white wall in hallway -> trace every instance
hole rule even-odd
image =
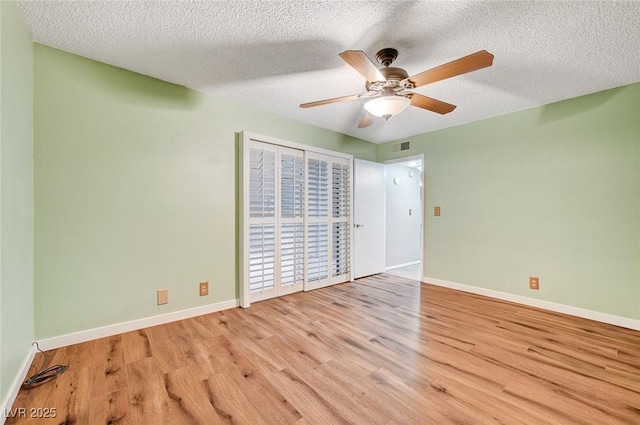
[[[386,192],[386,268],[408,263],[420,261],[420,246],[421,210],[420,189],[421,173],[418,169],[409,167],[403,163],[397,164],[386,164],[385,188]]]

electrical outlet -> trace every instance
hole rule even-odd
[[[535,290],[539,290],[539,277],[536,277],[532,276],[530,277],[529,278],[529,288]]]
[[[200,296],[208,296],[209,294],[209,283],[207,282],[200,282],[199,287],[199,292]]]
[[[435,206],[434,209],[434,216],[440,216],[441,214],[441,207],[439,206]]]
[[[157,291],[157,304],[159,305],[163,305],[168,303],[168,289],[161,289]]]

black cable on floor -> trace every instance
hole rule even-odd
[[[47,362],[47,357],[45,353],[40,349],[38,343],[34,342],[37,349],[43,356],[43,362],[40,370],[30,377],[23,383],[22,388],[28,388],[33,387],[55,378],[63,373],[68,370],[69,367],[65,365],[55,365],[45,369],[44,368]]]

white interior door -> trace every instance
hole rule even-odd
[[[361,277],[384,272],[385,268],[385,165],[378,163],[354,159],[354,217],[353,221],[354,231],[354,278]]]

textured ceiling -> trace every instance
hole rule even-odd
[[[135,1],[96,2],[24,1],[19,2],[32,36],[36,42],[218,96],[251,105],[318,126],[378,143],[483,119],[640,81],[640,2],[426,1],[327,1],[289,0],[279,1],[139,2]],[[413,107],[388,121],[378,118],[370,128],[358,129],[365,100],[300,109],[299,103],[364,92],[364,78],[340,59],[338,53],[348,49],[364,50],[372,60],[378,49],[392,46],[400,51],[394,66],[405,68],[410,75],[483,49],[495,54],[494,66],[415,89],[419,93],[459,106],[452,113],[443,116]]]

